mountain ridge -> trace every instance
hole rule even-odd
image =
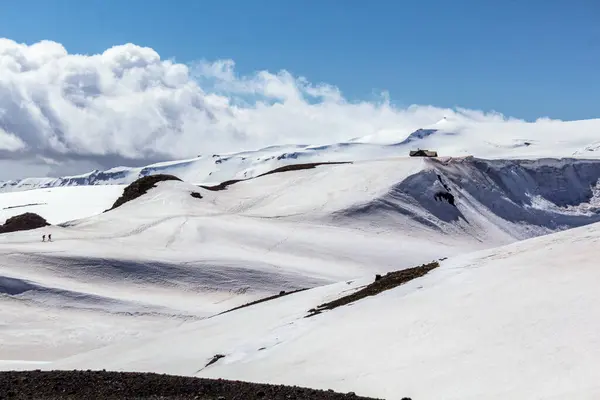
[[[223,181],[251,178],[283,166],[300,163],[363,161],[408,156],[410,151],[418,148],[436,150],[440,156],[461,157],[472,155],[482,158],[503,159],[576,158],[600,158],[600,147],[594,127],[598,120],[559,122],[554,121],[538,122],[534,125],[506,122],[511,128],[492,123],[467,122],[458,120],[442,119],[436,123],[416,130],[408,134],[380,132],[343,142],[316,145],[292,144],[274,145],[258,149],[207,155],[201,154],[194,158],[160,162],[140,167],[115,167],[105,170],[94,170],[83,174],[61,177],[29,178],[0,182],[0,192],[5,192],[66,186],[129,184],[141,177],[157,173],[173,174],[189,182],[209,186],[219,184]]]

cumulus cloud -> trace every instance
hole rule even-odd
[[[129,44],[112,47],[101,54],[89,55],[70,54],[60,43],[45,41],[29,45],[0,38],[0,160],[26,159],[28,163],[48,166],[48,171],[65,172],[90,167],[107,168],[116,165],[139,165],[160,160],[192,157],[201,154],[257,148],[274,144],[294,143],[323,144],[390,131],[398,132],[400,140],[413,130],[450,115],[474,120],[505,121],[505,116],[470,110],[451,110],[428,106],[394,107],[384,92],[378,101],[348,102],[337,87],[326,84],[315,84],[284,71],[276,72],[260,71],[248,76],[238,76],[233,60],[201,61],[189,66],[162,59],[153,49]]]

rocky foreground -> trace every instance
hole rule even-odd
[[[351,393],[344,394],[290,386],[258,384],[236,381],[216,380],[146,373],[135,373],[96,371],[38,371],[0,372],[0,399],[38,399],[42,400],[75,399],[177,399],[222,400],[335,400],[349,399],[356,400],[370,400]]]

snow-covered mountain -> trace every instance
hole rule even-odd
[[[457,121],[444,121],[402,137],[392,132],[328,146],[277,146],[253,152],[208,156],[138,168],[119,168],[56,180],[28,179],[7,184],[0,196],[0,222],[24,212],[35,212],[53,224],[42,229],[0,234],[0,369],[105,369],[150,371],[301,385],[393,399],[399,393],[417,399],[534,398],[594,398],[600,395],[594,373],[598,358],[596,340],[598,303],[596,258],[600,224],[600,159],[595,157],[594,137],[584,122],[550,125],[547,132],[506,131],[504,136],[483,134],[485,129]],[[307,318],[311,309],[362,290],[379,274],[407,269],[437,260],[440,266],[399,286]],[[133,179],[157,173],[172,173],[183,180],[160,182],[142,196],[106,212]],[[352,163],[320,165],[264,174],[284,165],[348,160]],[[407,158],[407,151],[420,147],[439,151],[441,158]],[[233,178],[247,178],[224,187],[207,187]],[[51,233],[53,242],[41,242],[41,235]]]
[[[413,132],[382,132],[341,143],[318,145],[287,145],[273,146],[262,149],[235,153],[204,155],[191,159],[164,162],[137,168],[117,167],[104,171],[97,170],[80,175],[56,178],[30,178],[14,181],[0,182],[0,192],[26,190],[51,187],[89,185],[128,184],[141,177],[158,173],[173,174],[189,182],[200,184],[212,184],[234,179],[244,179],[254,177],[282,166],[291,164],[321,162],[360,161],[407,156],[410,151],[418,148],[435,150],[443,157],[458,157],[470,155],[481,158],[504,159],[531,159],[554,157],[596,158],[600,156],[600,139],[597,128],[600,124],[598,120],[573,121],[569,122],[543,121],[529,124],[521,122],[501,122],[495,123],[443,119],[436,123]]]
[[[467,158],[444,162],[422,159],[398,159],[319,167],[313,169],[273,174],[231,185],[226,191],[211,191],[180,181],[162,182],[141,197],[114,210],[42,229],[0,235],[0,305],[1,329],[0,369],[101,369],[147,371],[301,385],[393,399],[397,392],[421,399],[594,397],[600,394],[593,372],[597,365],[596,324],[599,300],[596,288],[599,224],[515,242],[516,238],[596,221],[597,180],[598,162],[562,160],[488,161]],[[41,189],[0,195],[2,202],[19,194],[45,197],[47,217],[59,221],[83,214],[75,209],[93,197],[98,209],[107,209],[120,193],[99,195],[114,186]],[[439,258],[442,266],[401,286],[306,319],[310,309],[355,292],[372,282],[375,274],[407,268]],[[456,207],[427,197],[446,185],[456,197]],[[273,294],[304,290],[226,313],[220,313]],[[53,233],[54,243],[40,242],[41,233]],[[201,199],[190,196],[191,191],[201,193]],[[208,367],[216,355],[224,356]]]

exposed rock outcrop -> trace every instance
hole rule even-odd
[[[37,214],[28,212],[28,213],[21,214],[10,218],[2,225],[0,225],[0,233],[4,233],[36,229],[50,225],[44,218]]]

